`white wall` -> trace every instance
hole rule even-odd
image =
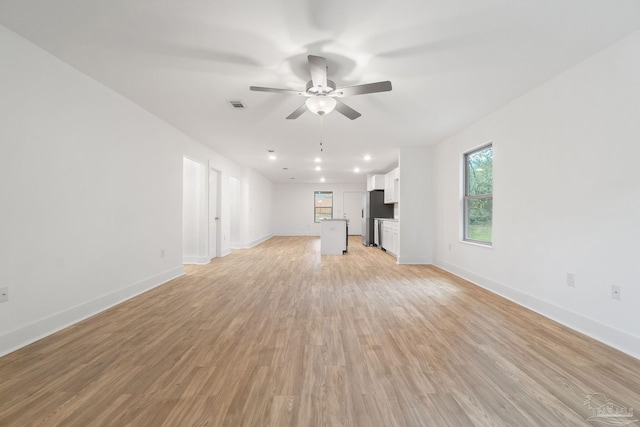
[[[399,201],[394,211],[394,216],[400,218],[399,225],[399,243],[398,264],[431,264],[433,260],[433,251],[435,246],[434,213],[435,200],[433,183],[432,148],[420,146],[407,146],[400,149],[399,162],[400,177],[399,182]]]
[[[273,236],[272,221],[272,206],[274,195],[274,184],[263,176],[249,168],[243,168],[241,191],[239,195],[241,200],[240,217],[240,241],[238,247],[246,248],[255,246]]]
[[[320,223],[314,223],[314,191],[333,191],[334,218],[343,218],[343,192],[348,191],[366,191],[366,177],[362,176],[364,181],[360,184],[329,184],[325,183],[313,184],[292,183],[282,184],[275,184],[273,211],[273,226],[274,234],[283,236],[290,235],[320,235]]]
[[[637,182],[640,154],[640,32],[636,33],[573,68],[437,146],[435,153],[437,197],[437,264],[445,268],[640,358],[640,275],[637,269],[640,235],[640,187]],[[494,248],[486,248],[460,242],[462,152],[490,141],[494,143]],[[611,284],[622,286],[622,301],[616,301],[611,298]],[[575,273],[576,288],[566,286],[566,272]]]
[[[235,177],[229,177],[230,211],[230,220],[231,224],[230,229],[230,244],[232,248],[242,248],[243,246],[242,242],[241,219],[242,190],[240,181],[241,180]]]
[[[229,177],[242,174],[238,166],[188,137],[126,99],[77,71],[0,25],[0,115],[2,122],[0,133],[0,284],[9,287],[10,300],[0,304],[0,355],[8,352],[177,276],[182,275],[182,208],[183,156],[220,170],[222,177],[221,211],[222,253],[229,252]],[[250,186],[261,181],[253,176]],[[257,191],[265,190],[262,182]]]

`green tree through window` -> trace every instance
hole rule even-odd
[[[492,144],[464,154],[465,166],[464,224],[464,240],[488,244],[492,244],[492,210],[493,193],[492,170],[493,151]]]

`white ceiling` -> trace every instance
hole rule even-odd
[[[435,144],[640,27],[640,0],[359,0],[199,0],[166,1],[154,0],[0,0],[0,23],[136,103],[192,137],[242,165],[251,167],[275,182],[318,182],[321,175],[329,182],[363,182],[363,173],[389,171],[397,162],[398,147],[405,145]],[[249,91],[250,85],[303,89],[309,79],[306,56],[312,54],[327,57],[330,78],[340,86],[391,80],[393,91],[343,98],[346,103],[363,114],[353,122],[334,111],[322,120],[308,111],[295,121],[284,118],[304,102],[302,97]],[[323,172],[314,171],[314,160],[323,141]],[[245,111],[233,111],[226,101],[241,100],[246,106]],[[267,149],[276,149],[278,160],[267,161]],[[374,157],[368,163],[363,160],[365,153]],[[352,171],[357,165],[363,171],[358,175]]]

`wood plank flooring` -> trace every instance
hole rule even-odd
[[[318,237],[276,237],[250,250],[237,251],[206,266],[188,266],[186,275],[0,359],[0,426],[512,426],[600,426],[586,420],[592,413],[584,404],[587,395],[597,392],[640,413],[640,362],[432,266],[401,266],[377,248],[365,248],[353,237],[345,256],[320,256]]]

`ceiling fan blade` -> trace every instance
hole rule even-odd
[[[307,110],[307,108],[306,104],[303,104],[297,109],[288,116],[287,115],[286,119],[295,119],[297,118]]]
[[[355,110],[345,104],[338,99],[336,99],[336,103],[335,110],[352,120],[356,119],[361,116],[361,114]]]
[[[335,92],[339,94],[338,96],[351,96],[363,94],[391,91],[392,90],[392,86],[390,81],[383,81],[374,83],[364,84],[341,88],[336,89]]]
[[[253,91],[271,92],[278,93],[290,94],[305,95],[305,93],[299,91],[288,89],[270,88],[268,87],[250,86],[250,90]]]
[[[312,55],[308,55],[308,60],[311,78],[314,88],[319,86],[323,88],[327,88],[327,71],[326,58]]]

